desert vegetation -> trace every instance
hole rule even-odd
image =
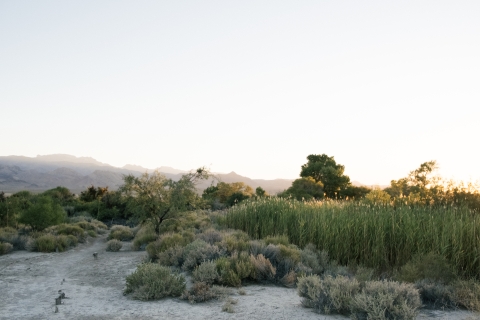
[[[125,176],[123,186],[117,191],[109,191],[107,187],[90,187],[77,197],[64,188],[59,187],[37,195],[26,192],[0,197],[0,254],[7,254],[15,250],[61,252],[100,234],[105,234],[105,251],[118,252],[129,241],[131,250],[146,250],[146,260],[127,278],[124,293],[133,299],[148,300],[175,297],[195,303],[217,299],[224,301],[223,312],[234,312],[236,300],[232,298],[233,290],[252,283],[268,283],[297,289],[303,305],[319,313],[348,315],[355,319],[413,319],[422,307],[447,309],[462,308],[480,312],[480,262],[478,258],[480,223],[478,217],[480,195],[474,186],[447,182],[434,175],[436,164],[433,160],[423,164],[405,178],[392,181],[390,187],[383,190],[352,186],[343,166],[327,155],[310,155],[302,168],[300,178],[294,181],[289,189],[276,196],[269,195],[261,188],[253,189],[241,183],[217,183],[200,193],[195,188],[196,182],[209,176],[209,172],[203,168],[184,175],[178,182],[167,179],[156,172],[138,177]],[[189,278],[193,284],[189,287],[185,286]]]

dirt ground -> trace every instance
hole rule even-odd
[[[67,252],[46,254],[22,251],[0,256],[0,319],[158,319],[319,319],[324,320],[349,319],[341,316],[328,316],[316,314],[310,309],[303,308],[295,289],[272,286],[249,285],[244,287],[247,295],[239,295],[236,289],[232,297],[239,301],[234,307],[235,313],[222,312],[223,301],[194,304],[178,299],[164,299],[159,301],[145,302],[135,300],[123,295],[126,276],[134,271],[136,267],[146,256],[145,252],[131,251],[128,243],[124,243],[124,248],[119,252],[106,252],[105,236],[95,238],[89,238],[87,242]],[[440,311],[423,311],[417,319],[472,320],[480,320],[480,315],[465,311],[444,312]],[[58,313],[55,313],[55,299],[59,294],[60,289],[67,296],[58,307]],[[98,259],[93,258],[93,252],[98,252]]]

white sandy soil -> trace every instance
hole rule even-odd
[[[233,296],[238,302],[234,307],[235,313],[222,312],[223,301],[192,304],[179,299],[165,299],[158,301],[142,302],[123,295],[126,276],[134,271],[136,267],[146,256],[145,252],[131,251],[128,243],[124,243],[124,248],[119,252],[106,252],[105,236],[95,238],[89,238],[87,242],[67,252],[46,254],[22,251],[0,256],[0,319],[160,319],[318,319],[322,320],[349,319],[341,316],[326,316],[315,313],[310,309],[303,308],[295,289],[274,286],[252,285],[245,286],[246,295],[239,295],[237,290],[233,290]],[[472,320],[480,320],[480,315],[465,311],[422,311],[417,319]],[[60,289],[67,296],[58,307],[58,313],[55,313],[55,299]],[[93,258],[93,252],[98,252],[98,259]]]

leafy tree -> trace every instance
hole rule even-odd
[[[65,187],[58,186],[58,187],[46,191],[41,194],[52,198],[53,200],[62,205],[65,205],[75,200],[73,192],[72,194],[69,189]]]
[[[390,195],[386,192],[378,188],[370,191],[365,197],[364,202],[370,205],[374,205],[379,204],[386,205],[390,204],[391,199]]]
[[[293,181],[292,186],[280,195],[282,197],[286,197],[290,196],[298,200],[311,200],[313,199],[318,200],[323,199],[324,193],[323,184],[319,181],[320,182],[315,181],[312,177],[305,177],[303,178],[297,179]]]
[[[87,188],[87,190],[81,192],[80,195],[80,200],[87,202],[91,202],[98,199],[102,197],[106,194],[108,193],[108,186],[104,187],[99,187],[95,188],[92,184],[91,186]]]
[[[329,198],[334,198],[338,197],[340,191],[346,188],[350,183],[350,178],[344,174],[345,166],[336,163],[333,156],[331,157],[325,154],[319,155],[310,154],[307,158],[308,162],[302,166],[300,176],[305,178],[309,177],[313,178],[316,183],[321,182],[326,196]]]
[[[262,197],[269,196],[269,195],[263,188],[259,186],[259,187],[256,188],[255,193],[256,197]]]
[[[167,178],[156,170],[151,174],[145,173],[139,177],[131,175],[124,176],[124,183],[119,190],[127,196],[129,201],[128,206],[138,220],[142,223],[151,223],[157,235],[160,233],[160,227],[163,222],[170,219],[175,219],[181,213],[185,211],[197,208],[200,203],[201,198],[196,194],[195,184],[200,180],[209,178],[209,172],[204,168],[200,168],[195,171],[184,175],[177,182]]]
[[[252,188],[243,182],[236,182],[230,183],[220,182],[215,186],[211,186],[204,190],[202,197],[210,202],[211,205],[216,204],[215,207],[221,208],[225,206],[225,205],[230,206],[249,198],[253,196],[254,192]]]
[[[56,203],[48,196],[39,196],[34,199],[34,202],[29,208],[22,212],[20,217],[19,222],[23,223],[32,227],[33,230],[42,230],[50,226],[62,223],[65,219],[66,216],[64,211],[60,205]]]
[[[355,199],[357,200],[365,198],[365,197],[371,190],[370,188],[363,186],[355,186],[348,184],[344,189],[340,190],[338,198],[343,199]]]

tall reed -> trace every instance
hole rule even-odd
[[[419,207],[399,206],[395,207],[388,205],[372,206],[357,202],[342,201],[302,202],[290,199],[268,198],[245,202],[235,206],[228,211],[225,222],[229,227],[241,229],[258,239],[270,235],[288,235],[289,241],[302,247],[309,243],[315,244],[319,249],[327,250],[331,258],[342,264],[358,263],[368,267],[387,269],[405,264],[415,254],[432,252],[443,255],[456,268],[460,275],[468,277],[480,277],[480,219],[471,211],[466,208],[450,207]]]

